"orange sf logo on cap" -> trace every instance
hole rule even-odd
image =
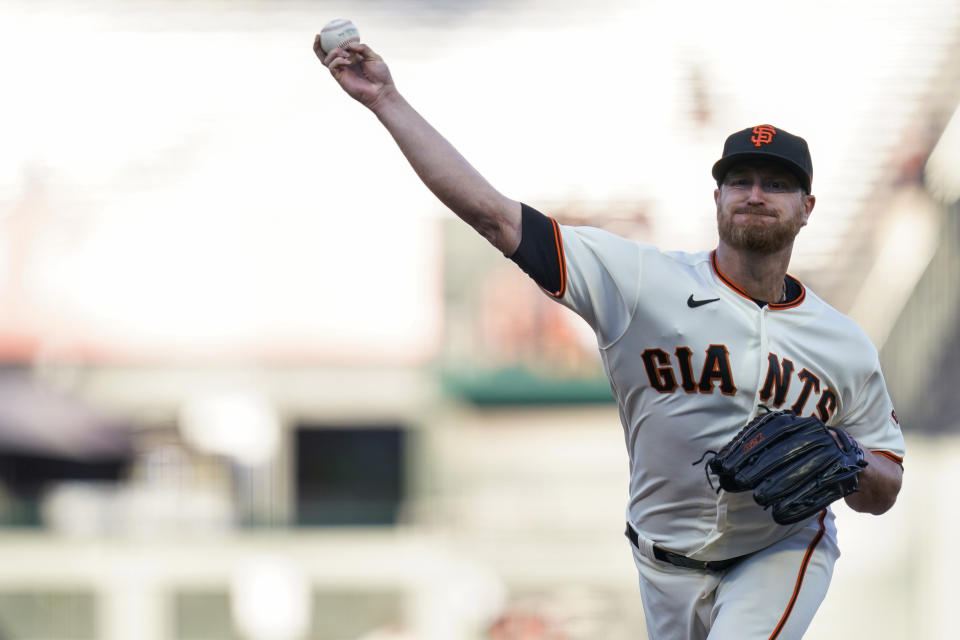
[[[751,137],[751,140],[754,144],[758,148],[765,144],[772,142],[774,136],[777,132],[771,125],[760,125],[753,129],[754,136]]]

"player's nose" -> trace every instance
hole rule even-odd
[[[748,193],[748,203],[761,203],[765,202],[765,193],[760,182],[755,180]]]

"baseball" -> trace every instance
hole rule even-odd
[[[326,54],[349,43],[355,42],[359,42],[359,32],[355,25],[348,19],[339,18],[328,22],[322,29],[320,33],[320,47],[324,54]]]

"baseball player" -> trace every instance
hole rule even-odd
[[[833,513],[828,506],[797,522],[779,525],[749,494],[716,489],[698,458],[719,450],[752,418],[768,410],[788,410],[799,416],[814,416],[862,448],[857,491],[844,498],[855,511],[882,514],[894,504],[901,485],[904,442],[873,345],[856,325],[787,273],[794,239],[813,211],[812,161],[805,140],[768,124],[731,134],[713,171],[719,240],[715,249],[698,253],[665,252],[594,228],[567,226],[497,192],[399,93],[382,58],[364,44],[352,44],[324,55],[315,41],[314,50],[346,93],[368,107],[388,130],[420,178],[443,203],[525,271],[549,295],[581,316],[595,330],[600,354],[618,404],[630,465],[627,533],[637,570],[649,637],[657,640],[800,639],[825,596],[839,552]]]

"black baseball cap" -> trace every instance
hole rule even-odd
[[[732,134],[725,141],[722,157],[713,165],[712,174],[719,185],[732,165],[742,160],[753,158],[777,160],[784,163],[797,177],[808,194],[811,190],[812,176],[812,161],[807,143],[803,138],[769,125],[757,125]]]

